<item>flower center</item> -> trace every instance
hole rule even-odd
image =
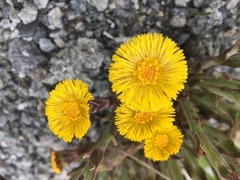
[[[141,83],[143,85],[155,85],[157,81],[161,76],[161,66],[159,62],[160,61],[156,59],[152,59],[149,57],[144,58],[144,59],[137,63],[136,69],[133,73],[133,76],[138,79]]]
[[[78,120],[80,115],[82,111],[82,109],[80,105],[76,100],[72,99],[68,100],[68,101],[63,103],[62,108],[63,106],[63,111],[64,115],[68,117],[73,121],[74,121]]]
[[[165,134],[158,134],[160,135],[156,135],[155,138],[155,146],[156,146],[161,149],[162,149],[168,145],[169,141],[169,137]]]
[[[134,117],[134,122],[141,124],[144,124],[152,120],[153,120],[153,119],[155,115],[155,113],[151,112],[137,112],[137,114],[136,112],[134,116],[133,119]]]

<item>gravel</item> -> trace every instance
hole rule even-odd
[[[24,4],[24,8],[22,8],[20,12],[18,14],[19,18],[22,20],[23,24],[27,24],[32,22],[36,20],[38,14],[38,10],[34,4],[30,4],[26,3],[28,4]]]
[[[49,92],[59,81],[69,78],[77,78],[89,83],[91,92],[97,97],[106,97],[110,91],[110,85],[107,74],[111,56],[119,45],[135,35],[146,32],[160,32],[176,41],[184,50],[186,57],[198,60],[202,60],[222,52],[240,38],[240,0],[234,0],[225,1],[217,0],[206,1],[200,0],[168,0],[164,1],[152,0],[64,0],[60,1],[38,0],[10,0],[4,1],[0,0],[0,7],[0,140],[0,174],[11,180],[33,180],[40,179],[63,180],[67,179],[65,170],[59,175],[54,174],[50,165],[50,149],[60,150],[76,146],[77,140],[69,145],[54,136],[49,129],[44,111],[44,104]],[[234,70],[224,69],[218,69],[215,71],[231,71],[235,77],[240,77],[239,69]]]

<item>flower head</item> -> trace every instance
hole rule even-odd
[[[61,173],[62,169],[63,169],[69,164],[78,158],[82,154],[79,154],[79,150],[77,149],[73,149],[69,150],[58,151],[52,150],[51,153],[51,164],[52,168],[55,173]]]
[[[46,107],[45,112],[47,116],[49,126],[52,132],[60,138],[67,142],[71,142],[74,136],[80,140],[87,132],[90,126],[89,111],[90,108],[88,102],[94,98],[88,91],[88,85],[80,80],[66,80],[56,85],[58,86],[50,93],[50,97],[46,102]]]
[[[177,95],[184,87],[184,82],[186,82],[187,74],[187,64],[182,50],[177,47],[177,44],[167,37],[165,38],[160,34],[156,33],[152,34],[144,34],[134,37],[125,44],[121,45],[113,56],[113,62],[110,66],[109,71],[109,79],[112,83],[112,88],[119,96],[120,101],[124,103],[131,108],[144,111],[148,111],[150,109],[153,111],[158,111],[161,106],[159,104],[164,104],[170,99],[176,99]]]
[[[57,157],[57,152],[56,151],[52,151],[51,154],[51,165],[54,172],[58,174],[59,173],[61,172],[62,168],[60,163]]]
[[[179,152],[183,139],[182,141],[183,136],[179,130],[176,126],[172,126],[171,128],[161,128],[155,131],[152,137],[145,140],[144,148],[144,152],[146,157],[151,159],[154,161],[162,161],[167,160],[170,156],[171,155],[177,154]]]
[[[135,111],[129,108],[125,105],[124,104],[117,108],[116,111],[115,123],[120,134],[124,136],[124,137],[133,141],[137,141],[139,142],[147,138],[153,137],[152,136],[154,131],[160,127],[162,127],[169,128],[173,126],[172,122],[174,121],[174,109],[172,108],[172,104],[169,100],[169,102],[168,106],[165,106],[161,109],[155,112],[153,111],[141,112],[143,111]]]

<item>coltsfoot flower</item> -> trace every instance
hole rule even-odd
[[[50,96],[46,102],[46,106],[45,113],[48,119],[48,124],[52,132],[57,136],[67,142],[71,142],[74,137],[81,139],[87,132],[90,126],[89,111],[90,108],[88,102],[93,99],[93,96],[89,93],[88,89],[88,85],[80,80],[66,80],[59,83],[54,90],[50,92]]]
[[[52,151],[51,154],[51,165],[54,172],[58,174],[61,172],[62,168],[59,161],[57,157],[57,152],[56,151]]]
[[[170,101],[168,101],[168,105],[164,106],[159,110],[155,112],[153,111],[141,112],[143,111],[136,111],[129,108],[125,105],[123,104],[119,107],[116,109],[115,124],[120,134],[121,135],[130,140],[139,142],[147,138],[153,137],[152,136],[154,131],[160,127],[162,127],[169,128],[173,126],[172,122],[174,121],[174,115],[175,111]]]
[[[120,46],[112,57],[113,61],[110,66],[109,71],[109,79],[112,83],[112,90],[119,95],[120,101],[133,109],[144,111],[150,111],[148,110],[157,111],[169,100],[174,100],[177,98],[177,94],[183,89],[187,78],[187,64],[183,52],[174,41],[167,37],[165,38],[160,34],[156,33],[152,34],[149,33],[136,36],[129,40],[127,43]]]
[[[182,141],[183,136],[179,129],[175,126],[170,127],[172,128],[161,128],[155,131],[152,137],[145,140],[144,149],[145,157],[152,159],[154,161],[163,161],[168,160],[170,156],[178,153],[182,144],[183,140]]]

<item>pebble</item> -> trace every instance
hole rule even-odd
[[[59,29],[63,28],[62,19],[61,19],[63,15],[61,9],[58,7],[56,7],[52,9],[48,14],[48,21],[50,25],[48,27],[51,29]]]
[[[52,38],[61,38],[66,37],[68,33],[63,29],[59,29],[61,30],[55,30],[53,31],[48,35]]]
[[[25,38],[29,37],[33,37],[36,32],[39,25],[40,24],[36,21],[35,21],[31,23],[24,25],[26,24],[22,24],[22,25],[18,27],[19,32],[19,36],[22,37],[27,37]]]
[[[185,26],[187,21],[186,19],[186,15],[187,13],[185,9],[179,8],[174,8],[172,11],[172,16],[170,20],[170,23],[172,27],[183,27]]]
[[[38,9],[42,9],[46,8],[49,1],[50,0],[34,0],[34,4],[36,5]]]
[[[0,78],[0,88],[1,90],[4,86],[3,82]]]
[[[226,7],[229,11],[230,10],[237,7],[237,6],[240,2],[240,0],[231,0],[227,1],[227,3]]]
[[[85,29],[85,24],[83,22],[79,21],[74,28],[79,31],[84,31]]]
[[[54,50],[55,48],[56,50],[56,47],[50,39],[46,38],[41,38],[39,41],[39,45],[41,50],[44,52],[48,53]]]
[[[214,25],[221,25],[223,22],[223,16],[221,12],[217,10],[216,10],[212,12],[212,14],[211,18],[213,19],[214,23]]]
[[[25,4],[24,8],[22,9],[18,15],[21,20],[22,20],[23,24],[27,24],[32,22],[36,20],[38,14],[38,10],[35,5],[31,4]]]
[[[33,38],[34,42],[38,43],[39,45],[39,41],[41,38],[45,38],[47,35],[47,31],[45,27],[46,26],[44,26],[41,24],[40,23],[36,30]]]
[[[12,0],[6,0],[6,3],[10,5],[10,6],[14,6]]]
[[[18,16],[18,12],[14,7],[10,7],[9,16],[10,21],[11,19],[11,25],[10,29],[13,30],[15,29],[17,25],[21,22],[20,18]]]
[[[3,15],[1,16],[5,18],[6,16],[7,18],[10,10],[10,6],[4,1],[0,1],[0,5],[1,13],[0,14]]]
[[[84,13],[86,10],[86,2],[83,0],[71,0],[70,3],[70,7],[75,11],[78,13]]]
[[[49,95],[48,94],[47,90],[46,89],[43,85],[41,81],[32,81],[31,85],[29,89],[29,95],[30,97],[34,97],[40,99],[47,99]]]
[[[55,84],[63,79],[70,78],[76,78],[78,77],[88,83],[91,88],[93,81],[88,77],[95,78],[99,75],[100,71],[100,67],[102,67],[103,62],[106,57],[102,51],[102,45],[95,39],[81,38],[77,38],[77,44],[63,49],[59,51],[56,55],[51,58],[50,63],[51,64],[50,68],[50,72],[47,77],[43,81],[44,83],[49,84]]]
[[[186,0],[176,0],[174,1],[176,6],[185,7],[186,7],[187,3]]]
[[[8,120],[8,117],[5,115],[1,115],[0,118],[0,127],[3,128],[4,128],[4,127],[6,124]],[[0,138],[1,140],[1,135]]]
[[[207,33],[212,27],[212,24],[209,22],[208,17],[204,16],[197,16],[195,17],[191,20],[190,20],[188,24],[192,33],[196,35],[203,35]]]
[[[11,63],[11,67],[13,71],[19,74],[21,74],[21,76],[24,76],[36,68],[37,68],[38,65],[46,60],[46,58],[43,53],[39,50],[35,43],[26,41],[21,39],[15,39],[8,43],[8,59],[9,59]]]
[[[11,24],[9,19],[3,19],[2,21],[1,19],[0,26],[1,27],[4,29],[10,29]]]
[[[64,43],[63,39],[59,38],[55,38],[57,39],[54,39],[55,44],[60,48],[62,48],[66,46],[65,41]]]
[[[193,6],[197,8],[199,8],[203,6],[204,2],[204,0],[193,0]]]
[[[92,1],[99,12],[102,12],[107,8],[108,4],[108,0],[94,0]]]

